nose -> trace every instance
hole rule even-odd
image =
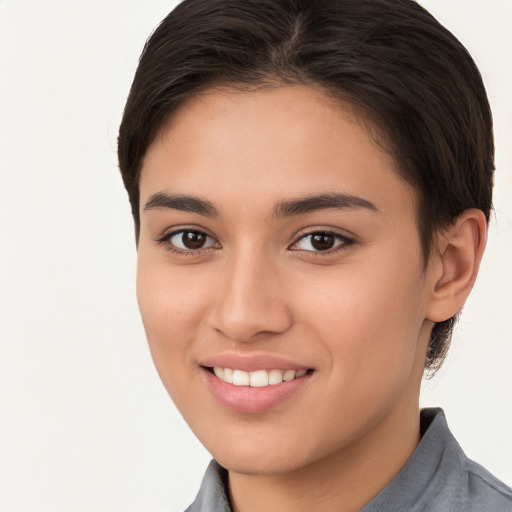
[[[284,289],[282,276],[277,267],[271,260],[253,253],[244,255],[240,254],[225,262],[217,277],[219,285],[213,307],[210,313],[210,326],[234,342],[250,342],[259,339],[266,335],[270,336],[286,332],[293,323],[293,319]]]

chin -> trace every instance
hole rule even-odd
[[[233,457],[215,457],[221,466],[232,472],[240,474],[257,476],[267,476],[283,474],[292,472],[301,467],[301,466],[286,460],[273,461],[265,460],[265,454],[261,454],[256,458],[250,458],[242,456],[239,454]]]
[[[300,443],[287,446],[282,446],[276,447],[267,445],[263,447],[261,443],[254,442],[245,446],[241,446],[234,443],[228,447],[217,447],[217,449],[210,452],[220,465],[229,470],[240,474],[251,475],[275,475],[293,472],[308,464],[308,456],[303,450],[299,450]]]

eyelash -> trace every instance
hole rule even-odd
[[[315,230],[310,232],[302,234],[290,247],[290,250],[301,251],[308,254],[308,257],[322,257],[331,256],[345,250],[356,242],[355,240],[345,235],[333,231],[325,230]],[[325,250],[309,250],[293,249],[299,242],[308,238],[315,235],[326,235],[334,237],[336,245],[332,248]]]
[[[199,235],[204,235],[207,239],[216,240],[203,231],[196,229],[188,228],[190,229],[181,229],[173,231],[164,235],[156,240],[157,243],[166,246],[165,248],[172,253],[184,256],[194,256],[216,248],[211,246],[209,247],[204,247],[196,249],[188,249],[188,250],[179,248],[172,244],[171,239],[175,236],[181,234],[189,233],[193,233]]]
[[[295,242],[289,246],[289,249],[295,251],[301,251],[308,254],[309,257],[319,257],[336,254],[346,249],[355,243],[354,239],[333,231],[325,230],[316,230],[308,233],[305,233],[298,237]],[[157,244],[166,245],[166,249],[172,253],[185,256],[195,256],[214,249],[219,248],[212,246],[186,250],[177,247],[171,243],[171,239],[175,236],[180,234],[191,233],[202,235],[211,240],[216,240],[203,231],[195,229],[179,229],[166,234],[156,240]],[[314,235],[324,235],[333,236],[339,244],[330,249],[324,251],[320,251],[295,249],[293,247],[303,240]]]

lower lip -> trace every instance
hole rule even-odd
[[[236,386],[223,381],[217,377],[208,370],[203,367],[203,373],[207,383],[212,393],[221,404],[237,412],[257,414],[266,412],[287,401],[301,389],[302,389],[312,376],[311,371],[303,376],[290,381],[284,381],[279,384],[262,387]]]

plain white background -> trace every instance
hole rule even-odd
[[[191,434],[164,391],[150,359],[135,299],[135,249],[129,207],[116,164],[116,136],[122,110],[142,45],[153,28],[177,2],[158,0],[0,0],[0,511],[30,511],[181,511],[194,497],[209,456]],[[512,81],[512,1],[506,0],[423,0],[424,4],[463,41],[475,58],[486,81],[495,119],[497,154],[495,213],[482,272],[456,333],[453,348],[444,369],[424,386],[422,405],[443,405],[451,427],[466,452],[510,485],[512,481],[512,200],[512,97],[509,86]]]

